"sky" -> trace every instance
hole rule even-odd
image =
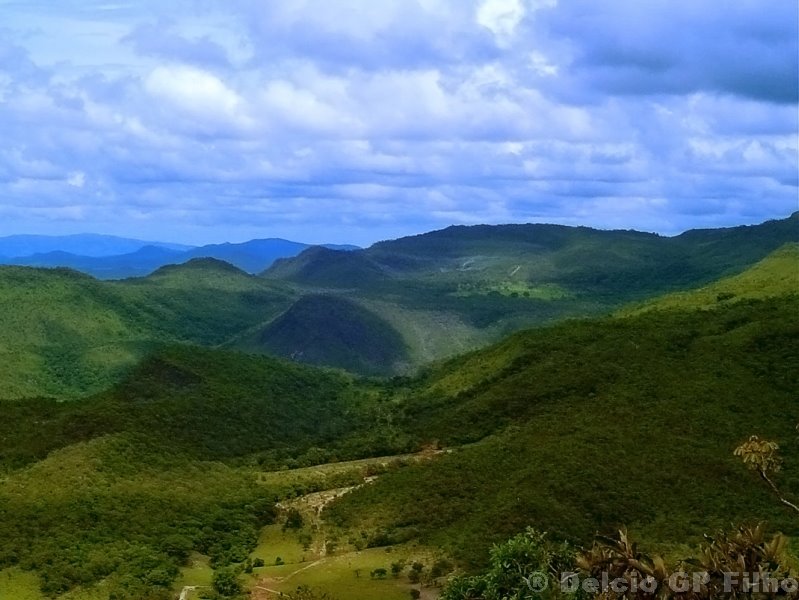
[[[94,232],[196,244],[278,236],[306,242],[367,243],[459,224],[543,222],[676,233],[691,228],[739,225],[784,217],[799,208],[799,9],[793,0],[139,0],[0,0],[0,235]]]

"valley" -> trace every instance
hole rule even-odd
[[[555,227],[457,228],[345,252],[313,248],[256,276],[213,258],[164,267],[147,277],[104,282],[67,269],[0,268],[0,355],[0,579],[0,600],[155,600],[241,597],[351,600],[455,598],[461,576],[480,577],[500,550],[531,526],[574,549],[589,549],[595,535],[624,528],[648,550],[670,558],[695,554],[709,534],[755,521],[786,536],[785,564],[795,565],[799,521],[733,452],[753,434],[779,445],[780,470],[771,474],[780,494],[799,496],[799,402],[799,254],[797,216],[755,227],[690,233],[678,238]]]
[[[788,0],[721,2],[654,0],[303,0],[257,1],[0,0],[0,600],[799,600],[799,2]]]
[[[0,267],[0,324],[5,334],[0,342],[0,397],[79,397],[109,388],[156,345],[166,343],[196,344],[279,356],[307,364],[342,368],[366,376],[413,376],[430,363],[493,343],[523,328],[538,327],[565,319],[606,315],[626,305],[680,290],[692,289],[740,273],[784,245],[799,242],[799,212],[785,219],[725,230],[691,231],[672,239],[645,233],[540,225],[458,227],[377,244],[367,250],[310,248],[295,258],[279,260],[267,271],[255,276],[215,258],[196,258],[183,264],[162,267],[146,277],[104,282],[71,270]]]

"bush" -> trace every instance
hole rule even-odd
[[[242,587],[239,581],[235,570],[231,568],[225,568],[215,572],[212,581],[212,587],[216,593],[223,597],[234,597],[238,595],[242,592]]]

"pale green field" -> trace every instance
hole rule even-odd
[[[408,546],[397,546],[390,548],[380,548],[329,556],[317,561],[295,565],[258,569],[248,581],[248,586],[253,591],[255,599],[269,597],[265,590],[287,593],[303,585],[323,590],[338,600],[407,600],[411,588],[419,585],[412,586],[407,578],[408,566],[398,578],[391,576],[391,563],[403,561],[409,565],[415,561],[432,564],[434,553],[424,548]],[[371,578],[371,572],[381,568],[386,569],[388,575],[385,579]],[[436,598],[439,592],[435,588],[425,588],[425,598]]]
[[[17,569],[8,569],[0,572],[0,600],[42,600],[43,597],[39,589],[39,581],[36,575],[24,572]]]
[[[271,487],[280,488],[288,484],[312,484],[327,485],[330,478],[341,475],[356,474],[363,474],[367,468],[377,466],[387,466],[402,459],[414,459],[417,455],[407,454],[350,461],[324,464],[316,466],[285,470],[264,472],[258,474],[258,482]],[[330,488],[323,487],[319,490]]]
[[[316,492],[358,485],[362,484],[367,476],[381,474],[385,470],[405,464],[430,458],[423,454],[408,454],[381,457],[351,461],[324,464],[316,466],[276,471],[258,472],[255,479],[258,483],[268,487],[280,497],[288,501],[297,495],[307,495]]]
[[[298,540],[298,533],[291,531],[283,532],[281,525],[271,525],[264,528],[261,533],[258,545],[250,557],[263,559],[267,566],[273,566],[279,556],[286,565],[296,565],[311,559],[312,552],[305,550]]]
[[[213,570],[208,563],[208,557],[195,553],[190,557],[190,565],[182,568],[180,574],[173,587],[176,597],[185,586],[196,586],[200,587],[211,586],[213,574]],[[200,596],[198,592],[189,593],[188,600],[194,600]]]
[[[15,568],[0,571],[0,600],[50,600],[40,590],[38,576]],[[108,595],[103,593],[101,589],[87,590],[78,589],[59,597],[59,600],[107,600]]]

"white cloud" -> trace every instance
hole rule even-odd
[[[0,207],[18,207],[0,228],[34,229],[43,212],[24,211],[25,206],[82,207],[62,214],[109,226],[128,213],[149,224],[179,223],[198,234],[232,230],[260,235],[302,234],[303,223],[357,242],[459,222],[538,219],[648,227],[664,222],[670,228],[784,213],[796,207],[798,116],[790,72],[796,61],[796,9],[779,6],[769,12],[747,2],[728,10],[687,0],[654,1],[645,9],[626,0],[462,0],[311,0],[210,2],[145,0],[104,9],[96,0],[0,3],[0,132]]]
[[[215,75],[197,68],[181,65],[156,67],[146,78],[144,84],[146,90],[166,113],[168,118],[189,119],[202,130],[215,129],[219,126],[241,127],[247,125],[246,102]]]
[[[495,36],[500,44],[504,45],[508,44],[514,35],[517,27],[525,15],[525,8],[521,0],[484,0],[477,9],[476,18],[477,23],[491,31]]]
[[[300,88],[291,82],[283,80],[268,81],[259,99],[259,108],[263,113],[264,119],[272,123],[274,127],[284,127],[322,134],[337,134],[358,137],[360,125],[357,119],[345,112],[344,107],[338,108],[329,104],[309,90]]]
[[[77,188],[83,188],[86,182],[86,176],[84,172],[76,172],[70,173],[66,181],[69,186]]]

